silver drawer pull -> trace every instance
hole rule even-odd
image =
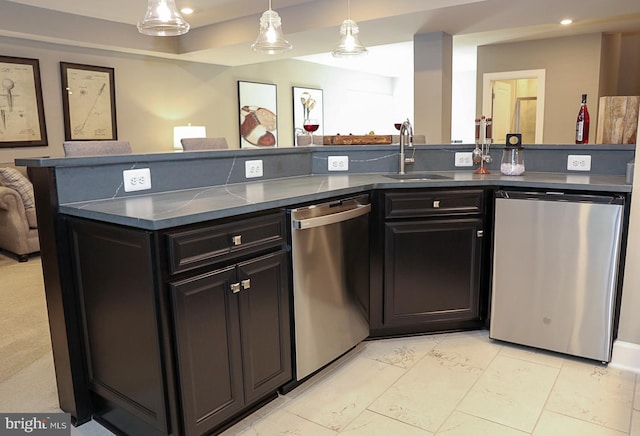
[[[242,280],[241,283],[242,289],[245,290],[250,289],[251,285],[251,280],[249,279],[244,279],[246,280]]]
[[[482,238],[484,234],[483,230],[478,230],[477,232],[477,236],[478,238]]]
[[[234,283],[230,285],[230,287],[231,291],[235,294],[239,292],[240,292],[240,283]]]
[[[232,242],[234,246],[238,246],[242,244],[242,236],[240,235],[236,235],[232,237]]]
[[[439,200],[435,200],[434,202],[433,200],[433,208],[440,208],[440,202]]]

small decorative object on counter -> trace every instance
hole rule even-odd
[[[576,125],[576,133],[575,144],[589,144],[589,131],[590,121],[588,109],[587,104],[587,94],[582,94],[582,102],[578,113]]]
[[[475,147],[472,153],[472,160],[474,165],[480,164],[482,160],[482,152],[480,148],[480,131],[481,119],[476,117],[475,122]]]
[[[503,175],[514,176],[518,176],[524,173],[525,169],[523,154],[522,138],[522,134],[507,134],[505,146],[502,157],[500,169]]]
[[[492,162],[492,158],[489,152],[490,146],[492,142],[492,118],[486,118],[484,115],[480,118],[475,120],[476,146],[472,154],[473,164],[480,164],[480,167],[473,173],[478,174],[489,174],[490,172],[483,164]]]

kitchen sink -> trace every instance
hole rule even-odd
[[[391,174],[383,176],[386,177],[398,180],[417,181],[428,180],[432,180],[451,179],[451,177],[437,174],[421,173],[409,173],[405,174]]]

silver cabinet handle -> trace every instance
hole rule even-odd
[[[477,232],[477,236],[478,238],[482,238],[484,234],[483,230],[478,230]]]
[[[242,244],[242,236],[240,235],[236,235],[232,237],[232,242],[234,246],[237,246]]]
[[[440,202],[439,200],[435,200],[434,202],[433,200],[433,208],[440,208]]]
[[[230,287],[231,291],[235,294],[239,292],[240,292],[240,283],[234,283],[230,285]]]
[[[250,289],[251,285],[251,280],[249,279],[244,279],[246,280],[242,280],[241,283],[242,289],[245,290]]]

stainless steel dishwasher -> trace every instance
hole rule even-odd
[[[368,309],[369,289],[369,215],[371,208],[368,195],[364,195],[290,210],[293,270],[293,299],[294,315],[296,380],[301,380],[348,351],[369,335]]]
[[[615,195],[576,195],[553,192],[531,192],[497,191],[496,196],[490,334],[492,338],[606,362],[611,360],[614,318],[619,264],[624,197]]]

